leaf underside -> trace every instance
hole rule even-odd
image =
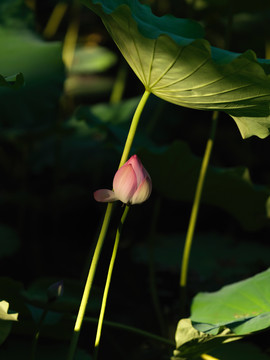
[[[193,325],[190,319],[181,319],[178,324],[175,337],[176,343],[176,350],[174,350],[174,355],[171,360],[197,359],[202,354],[208,352],[214,348],[222,344],[241,339],[241,337],[234,334],[228,329],[224,328],[220,328],[215,331],[211,333],[201,331],[196,329]]]
[[[255,54],[250,50],[242,54],[235,53],[211,47],[207,41],[201,38],[203,33],[198,24],[189,20],[177,19],[171,16],[158,17],[153,15],[149,7],[130,0],[121,1],[103,0],[82,0],[86,5],[100,16],[105,26],[123,55],[146,89],[155,95],[169,102],[186,107],[204,110],[213,110],[226,111],[235,121],[243,138],[255,135],[263,139],[269,134],[270,122],[270,111],[269,107],[270,93],[270,83],[268,74],[270,73],[270,62],[265,60],[258,60]]]

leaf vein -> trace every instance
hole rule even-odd
[[[150,86],[150,90],[151,89],[162,79],[175,64],[180,57],[184,49],[184,48],[181,47],[177,52],[176,56],[172,60],[170,63],[160,75]]]
[[[132,31],[130,30],[131,28],[131,24],[129,20],[128,22],[128,26],[130,35],[134,45],[139,61],[140,65],[141,66],[137,67],[138,74],[140,74],[140,71],[138,69],[139,67],[142,71],[143,78],[144,82],[144,85],[146,85],[146,78],[143,67],[141,57],[140,58],[140,53],[135,40],[133,34],[132,36]]]
[[[184,98],[188,96],[189,99],[204,98],[215,96],[232,92],[238,89],[237,87],[237,89],[233,89],[221,92],[205,94],[201,95],[200,94],[196,95],[186,95],[182,97]],[[242,101],[258,99],[262,97],[269,96],[269,93],[265,93],[259,95],[249,96],[238,98],[230,99],[230,102],[242,102]],[[180,91],[174,90],[170,90],[165,93],[159,92],[158,93],[159,96],[168,96],[168,94],[177,93],[182,92]],[[247,87],[252,86],[252,84],[248,84],[248,85],[241,87],[238,88],[241,89]],[[229,101],[227,100],[223,100],[225,101],[219,101],[220,103],[224,102],[225,103]],[[179,96],[174,96],[176,97],[180,99],[181,99],[181,95],[177,95]],[[156,93],[154,92],[153,92],[154,94]]]
[[[149,89],[152,87],[149,86],[151,78],[151,73],[154,60],[156,50],[157,40],[156,38],[154,41],[153,52],[152,50],[152,55],[149,67],[148,83]]]
[[[210,60],[210,57],[206,59],[201,63],[199,64],[197,68],[183,77],[174,81],[170,82],[172,83],[167,83],[166,85],[160,86],[155,88],[154,90],[157,90],[169,87],[182,81],[187,79],[187,78],[191,76],[195,73]],[[168,71],[161,76],[163,77]],[[161,78],[160,76],[159,80],[159,82]],[[168,70],[170,70],[169,68]]]

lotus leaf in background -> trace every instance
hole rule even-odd
[[[45,42],[36,34],[24,28],[19,32],[11,28],[0,26],[0,41],[1,53],[0,62],[1,74],[6,75],[15,74],[19,71],[23,73],[25,84],[15,91],[7,87],[0,87],[1,118],[5,120],[1,125],[3,130],[12,128],[14,132],[19,131],[26,131],[35,127],[39,128],[47,127],[55,123],[59,99],[63,89],[64,76],[64,68],[61,57],[61,42]]]
[[[90,96],[95,99],[110,93],[113,86],[113,76],[105,75],[104,72],[111,68],[117,62],[117,57],[115,53],[103,47],[99,46],[92,47],[86,46],[78,46],[75,48],[74,60],[65,83],[65,93],[70,96]]]
[[[258,243],[256,234],[252,241],[245,238],[241,239],[232,237],[222,233],[197,232],[192,247],[192,255],[190,259],[190,273],[193,280],[189,286],[191,293],[198,293],[198,284],[200,288],[206,288],[211,291],[221,287],[225,284],[240,280],[253,269],[257,269],[257,263],[266,268],[269,264],[269,246]],[[185,238],[185,233],[180,233],[166,234],[155,234],[155,246],[153,250],[153,257],[158,276],[162,276],[165,272],[167,280],[174,276],[178,276],[179,272],[179,264],[181,260]],[[144,241],[140,241],[135,243],[132,249],[132,258],[135,263],[146,265],[148,264],[148,251],[149,244]],[[213,246],[213,244],[218,244],[218,246]],[[170,291],[169,284],[167,289]],[[169,280],[164,283],[169,283]]]
[[[224,13],[229,13],[233,12],[235,14],[244,12],[246,14],[250,13],[252,14],[260,12],[267,12],[269,9],[269,0],[259,0],[255,2],[248,1],[244,0],[238,0],[237,2],[233,0],[203,0],[192,2],[192,0],[186,0],[187,3],[197,10],[205,10],[208,8],[210,8],[221,11]]]
[[[235,53],[210,46],[206,40],[202,39],[203,31],[198,23],[188,20],[178,19],[168,15],[161,17],[154,16],[149,7],[141,4],[137,1],[125,0],[83,0],[83,3],[99,15],[110,34],[123,55],[146,89],[155,95],[169,102],[186,107],[204,110],[214,110],[225,111],[234,119],[244,139],[253,135],[263,138],[269,135],[270,121],[270,111],[269,107],[270,95],[270,61],[257,59],[255,53],[250,50],[242,54]]]
[[[4,86],[16,89],[22,87],[24,83],[24,78],[22,73],[17,73],[16,75],[8,76],[6,76],[0,75],[0,86]]]
[[[248,169],[244,167],[225,168],[221,168],[210,166],[206,178],[204,188],[205,190],[202,198],[202,202],[216,206],[225,210],[238,220],[245,229],[254,230],[259,229],[269,224],[269,199],[270,193],[269,188],[252,184],[249,175]],[[157,150],[142,150],[138,152],[139,156],[144,160],[144,164],[148,168],[152,178],[154,188],[163,196],[172,200],[191,201],[193,198],[196,185],[196,180],[200,171],[201,159],[192,154],[187,144],[183,142],[177,141],[168,146]],[[159,170],[162,169],[162,174]]]

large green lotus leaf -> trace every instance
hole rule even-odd
[[[200,38],[203,36],[201,27],[194,22],[175,18],[171,16],[155,17],[148,6],[142,5],[138,1],[126,0],[82,0],[85,4],[100,16],[110,34],[125,58],[145,87],[155,95],[165,100],[182,106],[205,110],[221,110],[226,112],[234,118],[241,133],[244,138],[254,135],[263,138],[269,134],[270,122],[269,102],[270,98],[270,83],[268,75],[270,71],[270,61],[256,60],[256,55],[251,51],[239,54],[211,47],[207,41]]]
[[[191,320],[195,322],[212,324],[216,327],[225,326],[231,329],[235,334],[242,335],[265,329],[270,327],[270,269],[265,271],[248,279],[225,286],[220,290],[212,293],[199,293],[193,300],[191,308]]]
[[[243,167],[236,167],[227,169],[209,166],[208,172],[206,176],[202,200],[204,203],[216,206],[225,210],[236,218],[244,228],[252,230],[258,229],[269,223],[269,209],[267,212],[267,205],[269,200],[270,192],[267,187],[253,185],[250,179],[248,169]],[[183,142],[177,141],[168,146],[157,150],[143,150],[138,152],[143,161],[144,165],[148,170],[151,175],[153,182],[153,187],[163,196],[174,200],[187,201],[193,201],[194,194],[202,160],[192,154],[187,144]]]
[[[199,355],[204,353],[224,343],[232,341],[241,339],[241,337],[235,335],[228,329],[222,328],[218,328],[214,331],[208,332],[197,330],[193,325],[190,319],[181,319],[178,324],[175,336],[176,344],[176,350],[174,350],[174,356],[171,358],[174,360],[197,359]]]

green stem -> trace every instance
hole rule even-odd
[[[175,347],[175,341],[170,340],[154,334],[134,327],[110,321],[104,320],[104,325],[110,327],[130,332],[141,336],[147,338],[151,339],[164,344],[168,345],[172,347]],[[93,323],[97,323],[99,319],[89,317],[85,317],[85,321],[87,321]]]
[[[40,331],[43,323],[47,315],[48,311],[48,303],[46,303],[46,306],[43,311],[40,319],[37,326],[33,341],[32,345],[31,360],[34,360],[36,357],[36,352],[38,340],[40,335]]]
[[[120,65],[113,87],[109,102],[112,104],[119,103],[121,100],[124,92],[126,81],[128,71],[128,67],[126,62],[124,60]]]
[[[182,261],[180,281],[180,286],[182,290],[186,288],[188,267],[189,261],[192,242],[197,219],[198,212],[201,199],[202,191],[206,174],[213,145],[216,129],[218,115],[218,111],[214,111],[212,119],[212,124],[211,133],[207,143],[199,176],[196,189],[195,196],[192,208],[189,224],[186,237],[183,255]]]
[[[95,345],[94,359],[97,359],[99,346],[100,342],[102,328],[104,317],[107,301],[109,289],[111,281],[112,275],[113,270],[118,249],[121,234],[124,222],[125,222],[129,209],[129,205],[126,205],[123,214],[121,218],[120,223],[117,229],[115,241],[113,250],[110,262],[105,286],[103,295],[101,308],[99,318],[97,330],[96,334]]]
[[[101,252],[104,241],[110,221],[111,216],[113,208],[113,203],[108,203],[102,226],[97,243],[92,260],[90,267],[83,294],[80,306],[74,328],[67,359],[72,360],[74,357],[76,349],[81,328],[88,301],[92,286],[95,273]]]
[[[103,222],[97,243],[91,263],[83,294],[80,306],[75,324],[71,341],[70,346],[68,352],[67,360],[73,360],[75,354],[80,333],[82,324],[86,309],[96,270],[99,259],[103,245],[107,232],[111,217],[113,209],[113,204],[109,203],[107,207]],[[150,94],[146,89],[138,105],[133,117],[127,138],[121,159],[119,166],[119,168],[127,161],[133,141],[139,121],[142,111]]]

